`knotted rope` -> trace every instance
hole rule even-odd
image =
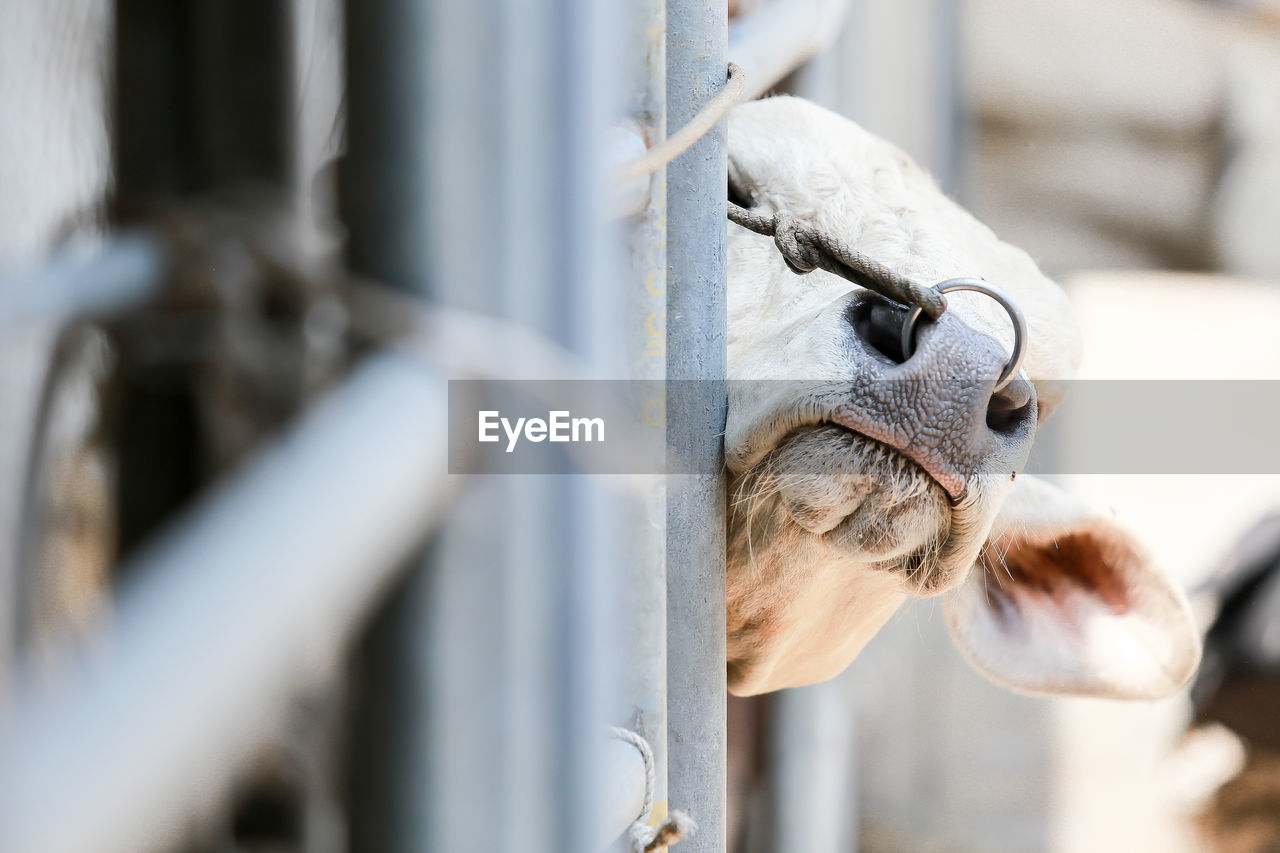
[[[640,752],[645,770],[645,792],[642,810],[628,831],[628,853],[647,853],[676,844],[695,831],[697,827],[693,819],[682,811],[672,810],[666,820],[656,827],[648,825],[652,815],[654,793],[656,786],[655,764],[652,750],[646,740],[637,733],[621,727],[609,727],[611,736],[632,745]]]
[[[789,211],[779,210],[770,217],[755,213],[730,201],[728,205],[728,219],[760,235],[771,237],[790,269],[797,274],[805,274],[819,268],[839,276],[907,307],[919,307],[931,318],[937,320],[948,306],[945,296],[934,288],[919,284],[895,272],[853,249],[834,235],[806,226],[798,225]]]

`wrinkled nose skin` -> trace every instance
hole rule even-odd
[[[891,341],[905,313],[857,298],[847,311],[851,357],[858,368],[848,401],[831,414],[834,422],[891,446],[917,463],[945,489],[954,501],[964,496],[975,478],[993,476],[1013,477],[1027,463],[1035,433],[1037,413],[1034,385],[1019,375],[997,393],[993,389],[1008,357],[997,341],[970,328],[952,312],[919,326],[914,354],[904,361],[900,349],[884,342]]]

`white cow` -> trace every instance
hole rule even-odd
[[[908,595],[943,595],[951,634],[970,662],[997,682],[1021,691],[1135,698],[1163,697],[1188,681],[1199,660],[1199,642],[1184,595],[1116,521],[1091,512],[1065,493],[1021,473],[1036,427],[1058,400],[1054,381],[1070,378],[1080,354],[1077,329],[1064,293],[1028,259],[944,196],[908,157],[835,114],[796,98],[774,98],[739,106],[729,124],[730,192],[765,214],[786,208],[799,220],[828,231],[900,274],[928,283],[961,276],[987,279],[1010,295],[1028,316],[1030,345],[1023,372],[994,395],[995,380],[1012,347],[1011,322],[997,303],[982,294],[954,293],[941,320],[921,328],[915,353],[905,360],[896,341],[902,317],[878,297],[822,270],[795,276],[770,240],[732,225],[729,246],[729,360],[731,381],[726,451],[732,486],[728,581],[729,680],[732,692],[747,695],[824,680],[842,671]]]

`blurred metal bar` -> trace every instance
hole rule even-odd
[[[758,9],[735,20],[729,30],[729,57],[746,70],[747,88],[744,99],[755,98],[767,92],[795,69],[830,45],[838,36],[850,0],[771,0],[760,5]]]
[[[855,705],[846,691],[847,679],[839,677],[823,683],[781,691],[772,697],[770,725],[769,794],[771,803],[772,849],[776,853],[854,853],[857,848],[857,825],[858,809],[856,779]]]
[[[62,324],[55,319],[37,317],[20,322],[8,322],[0,326],[0,486],[0,562],[0,600],[9,603],[0,614],[0,705],[7,704],[25,616],[20,606],[28,579],[22,574],[23,558],[21,543],[30,525],[31,470],[42,411],[46,405],[46,391],[52,358],[60,338]]]
[[[358,0],[346,3],[347,151],[340,172],[340,207],[348,233],[347,252],[350,267],[388,284],[426,294],[435,279],[431,256],[429,162],[431,134],[427,119],[431,64],[425,50],[429,37],[429,9],[426,3],[390,2],[386,0]]]
[[[834,108],[876,135],[891,140],[936,177],[947,192],[956,190],[955,170],[961,127],[959,112],[956,22],[959,12],[957,0],[859,0],[850,6],[847,23],[835,48],[827,54],[839,67],[840,97]],[[894,86],[884,86],[884,80],[893,80]]]
[[[434,150],[429,117],[432,82],[431,5],[400,0],[351,0],[345,3],[347,150],[339,171],[339,208],[349,235],[346,246],[348,264],[354,272],[424,296],[447,286],[448,275],[456,271],[447,264],[432,264],[430,160]],[[434,849],[431,832],[437,806],[430,798],[431,755],[430,726],[443,724],[430,716],[430,624],[432,597],[430,567],[416,554],[406,575],[379,610],[358,645],[353,665],[347,801],[350,842],[352,853],[391,853]],[[478,724],[489,723],[494,710],[487,703],[472,706]],[[460,570],[483,573],[474,555],[462,552]],[[482,747],[474,757],[484,767],[493,757]]]
[[[726,849],[726,776],[725,503],[722,436],[725,424],[725,282],[727,162],[723,122],[668,166],[667,323],[667,433],[669,445],[693,474],[668,476],[667,567],[669,797],[672,805],[688,811],[700,825],[697,835],[682,844],[682,850],[721,853]],[[724,1],[670,0],[667,9],[667,126],[682,127],[726,81],[727,11]]]
[[[934,52],[936,56],[934,68],[939,113],[939,139],[937,146],[940,162],[933,167],[935,176],[943,190],[949,193],[956,193],[959,187],[968,124],[961,89],[962,72],[960,66],[960,14],[959,0],[935,0]]]
[[[115,66],[115,190],[120,214],[144,211],[149,202],[248,184],[282,191],[293,179],[295,97],[292,25],[293,0],[117,0]]]
[[[400,354],[375,356],[260,457],[254,467],[207,498],[140,557],[102,642],[53,685],[25,683],[0,735],[0,848],[8,853],[135,853],[162,848],[196,807],[212,805],[245,755],[273,731],[288,695],[329,665],[352,627],[430,525],[447,498],[445,460],[445,383],[420,362]]]
[[[137,307],[158,293],[164,280],[165,262],[163,249],[158,241],[139,233],[128,233],[112,238],[100,252],[88,257],[81,253],[64,253],[54,256],[32,271],[0,278],[0,327],[21,325],[38,320],[55,320],[111,314]]]

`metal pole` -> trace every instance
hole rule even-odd
[[[735,20],[729,32],[729,57],[746,71],[747,79],[745,98],[754,98],[766,93],[795,69],[830,46],[838,37],[850,0],[774,0]]]
[[[10,604],[0,618],[0,670],[5,682],[18,646],[22,618],[15,612],[23,598],[19,591],[24,583],[21,541],[26,527],[32,459],[48,376],[62,332],[69,319],[112,313],[139,305],[157,293],[164,277],[163,253],[155,241],[136,234],[114,238],[91,258],[68,252],[56,255],[34,270],[0,277],[0,336],[4,352],[0,368],[0,478],[0,539],[0,599]],[[8,693],[8,683],[0,684],[0,697]]]
[[[776,853],[853,853],[857,848],[857,815],[855,705],[849,692],[849,678],[841,677],[819,684],[782,691],[773,697],[770,724],[769,796],[771,802],[772,850]]]
[[[119,235],[107,242],[101,251],[91,256],[68,252],[55,255],[37,268],[25,273],[9,275],[0,280],[0,331],[29,323],[92,317],[116,313],[136,307],[157,294],[164,279],[165,261],[163,247],[155,240],[139,233]]]
[[[699,824],[699,833],[681,845],[691,851],[722,853],[726,848],[726,780],[725,493],[721,472],[725,418],[725,358],[726,148],[723,122],[668,167],[667,392],[667,428],[670,445],[691,473],[669,476],[667,509],[669,750],[670,802],[690,812]],[[667,9],[667,126],[680,128],[725,83],[727,66],[727,11],[724,1],[672,0]]]
[[[937,144],[938,162],[933,168],[940,186],[949,193],[955,193],[959,186],[967,125],[961,89],[961,75],[959,49],[961,12],[958,0],[935,0],[934,10],[936,63],[939,139]]]
[[[257,189],[286,190],[293,179],[295,97],[292,27],[293,3],[283,0],[116,0],[115,188],[118,214],[139,210],[148,203],[251,183]]]
[[[347,123],[347,151],[339,175],[339,205],[348,234],[347,263],[357,273],[422,296],[446,286],[453,270],[446,260],[433,266],[430,237],[432,224],[430,160],[433,149],[429,119],[431,88],[431,10],[428,4],[388,0],[352,0],[345,4]],[[447,722],[431,718],[430,637],[433,565],[418,555],[357,646],[353,664],[347,801],[351,851],[358,853],[432,850],[431,827],[436,803],[431,803],[431,726]],[[444,555],[460,561],[459,570],[488,576],[476,553],[443,554],[431,548],[436,561]],[[482,725],[492,719],[494,696],[474,697],[473,714]],[[475,755],[476,764],[486,767],[493,758],[483,747]],[[481,89],[488,81],[483,75],[470,85]],[[462,791],[470,793],[466,775],[458,781]],[[487,195],[491,187],[481,182],[476,192]],[[473,163],[464,159],[458,167],[466,171]]]
[[[114,173],[112,212],[115,225],[137,222],[152,226],[179,204],[194,197],[240,198],[245,223],[266,212],[286,211],[293,198],[295,137],[293,0],[120,0],[113,4],[115,16],[113,143]],[[136,358],[127,331],[120,331],[119,445],[118,540],[120,553],[127,555],[205,485],[208,437],[200,432],[197,368],[185,362],[159,365]],[[281,247],[301,255],[301,244],[282,241]]]
[[[431,65],[425,49],[430,34],[428,5],[417,3],[355,0],[346,4],[347,149],[340,174],[340,207],[348,233],[347,254],[350,268],[394,286],[425,295],[435,278],[430,251],[430,194],[428,156],[432,139],[426,113]]]

